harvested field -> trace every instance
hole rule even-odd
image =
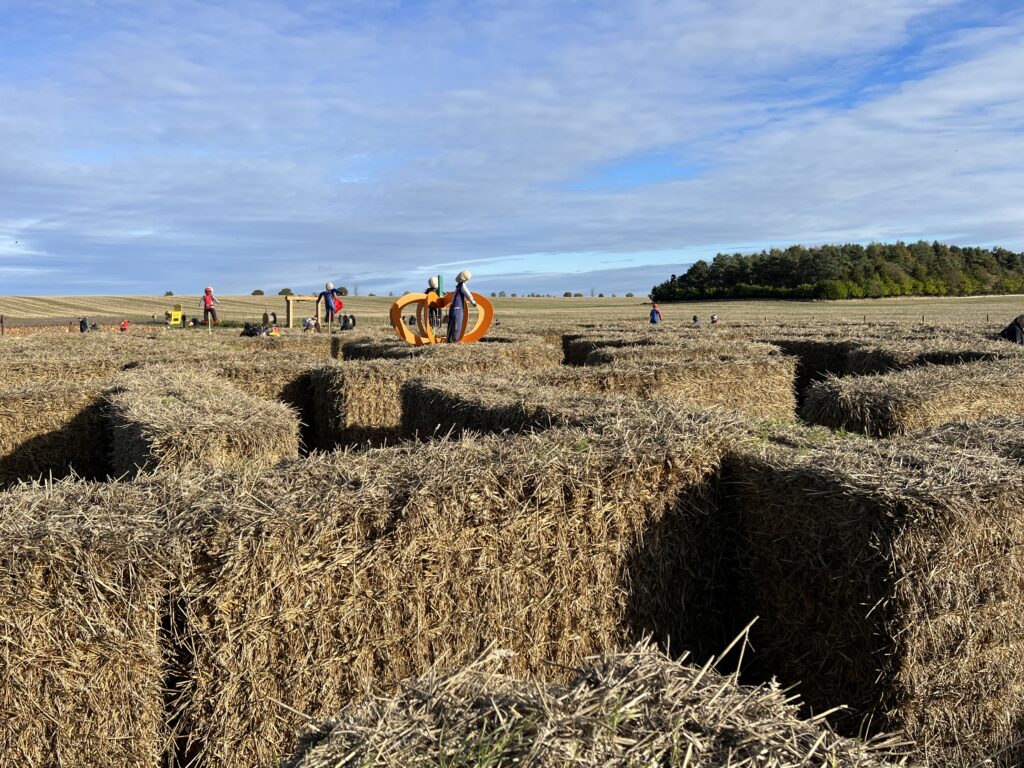
[[[921,430],[957,419],[975,419],[993,416],[1008,416],[1024,413],[1024,399],[1019,397],[1024,378],[1024,361],[985,361],[954,366],[926,366],[884,375],[832,378],[813,384],[807,391],[800,415],[810,423],[881,437]]]
[[[187,494],[174,504],[187,512],[173,523],[194,549],[181,599],[192,662],[180,702],[180,721],[202,755],[226,768],[272,762],[292,745],[299,712],[326,718],[362,691],[392,686],[401,677],[424,673],[435,661],[451,666],[471,660],[493,643],[513,652],[509,671],[564,680],[565,668],[594,653],[613,651],[647,633],[692,648],[724,648],[715,573],[721,541],[710,522],[714,472],[732,434],[731,427],[706,418],[657,418],[596,434],[572,429],[516,438],[489,437],[351,454],[326,454],[249,479],[213,477],[173,483]]]
[[[206,467],[268,466],[299,455],[299,421],[296,413],[285,404],[252,397],[231,386],[197,373],[152,366],[121,374],[105,396],[112,441],[112,471],[118,476],[170,468],[184,469]]]
[[[51,477],[60,478],[73,472],[82,477],[105,478],[110,468],[109,453],[110,443],[102,408],[103,381],[84,383],[53,383],[0,391],[0,489],[18,481]]]
[[[720,513],[734,517],[742,547],[738,558],[745,616],[761,616],[751,635],[756,666],[796,689],[819,712],[841,701],[853,707],[851,729],[866,723],[889,730],[906,730],[921,756],[936,765],[966,765],[1000,752],[996,765],[1015,765],[1023,756],[1019,730],[1024,711],[1024,619],[1020,598],[1024,572],[1024,485],[1017,464],[945,449],[834,440],[818,445],[754,444],[731,455],[725,464]]]
[[[446,344],[413,346],[394,338],[382,339],[358,338],[342,343],[342,359],[347,360],[423,359],[439,363],[446,362],[454,356],[461,358],[471,355],[486,355],[490,358],[504,358],[515,361],[516,367],[529,368],[558,365],[561,361],[561,356],[557,347],[541,340],[528,337],[511,337],[492,334],[478,344],[450,346]]]
[[[543,768],[660,765],[770,765],[782,768],[809,765],[877,766],[902,764],[893,753],[893,743],[868,744],[840,737],[819,721],[800,719],[797,706],[776,684],[754,690],[712,670],[674,661],[649,646],[639,645],[627,652],[587,661],[567,684],[557,686],[501,675],[500,653],[452,673],[435,672],[404,683],[393,697],[371,697],[345,708],[336,718],[308,735],[303,750],[288,763],[286,768],[332,768],[467,764],[468,754],[477,756],[472,765],[529,765]]]
[[[551,367],[557,363],[557,349],[541,344],[496,344],[434,346],[414,359],[349,360],[312,370],[314,420],[316,424],[316,447],[326,451],[338,445],[377,444],[400,438],[402,414],[401,387],[408,380],[442,372],[447,375],[475,377],[486,371],[521,371]]]
[[[169,572],[167,552],[152,513],[154,506],[146,504],[137,490],[129,486],[64,482],[0,495],[0,711],[4,714],[0,736],[0,767],[11,768],[30,766],[61,766],[65,768],[117,768],[160,765],[168,746],[168,734],[162,689],[166,678],[161,619],[164,612]]]

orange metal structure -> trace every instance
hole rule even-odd
[[[408,293],[399,298],[390,308],[390,320],[399,337],[408,343],[418,346],[430,344],[445,343],[445,338],[436,336],[429,322],[429,310],[433,308],[445,309],[451,304],[453,292],[439,298],[436,294]],[[473,326],[469,328],[469,312],[464,312],[462,332],[459,343],[470,343],[478,341],[487,333],[493,320],[493,305],[484,295],[471,293],[477,304],[476,318]],[[404,322],[403,312],[415,305],[417,327],[415,332]]]

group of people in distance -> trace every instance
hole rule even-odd
[[[663,316],[657,303],[652,303],[652,307],[650,311],[650,324],[660,324],[663,320]],[[695,327],[701,325],[701,321],[699,315],[694,315],[692,318],[692,323]],[[719,324],[719,317],[715,314],[710,315],[710,324],[715,325]]]

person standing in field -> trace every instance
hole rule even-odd
[[[203,320],[204,324],[208,323],[211,319],[214,325],[218,324],[218,318],[216,308],[219,302],[214,295],[213,288],[209,286],[204,289],[204,294],[200,301],[199,305],[203,310]],[[183,326],[184,324],[184,315],[183,317]]]
[[[476,302],[466,285],[471,278],[471,273],[467,270],[463,270],[456,277],[456,284],[449,310],[449,320],[447,332],[447,343],[457,343],[461,338],[463,327],[463,321],[464,315],[467,311],[466,306],[467,301],[475,307]]]
[[[318,305],[322,299],[324,303],[325,310],[324,317],[328,328],[332,328],[335,315],[343,306],[341,299],[339,298],[340,294],[338,290],[334,288],[333,283],[327,282],[325,286],[325,290],[320,293],[317,298]]]
[[[657,324],[661,323],[663,319],[662,314],[657,304],[654,303],[650,312],[650,324]]]

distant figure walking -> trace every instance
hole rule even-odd
[[[699,326],[702,324],[698,315],[694,315],[692,318],[692,324],[695,326]]]
[[[1011,342],[1024,345],[1024,314],[1017,316],[1008,326],[1001,331],[999,336]]]
[[[466,302],[471,303],[475,308],[476,302],[466,285],[471,278],[471,273],[466,269],[456,276],[456,285],[449,309],[449,320],[447,332],[447,343],[454,343],[460,341],[463,329],[463,320],[466,309]]]
[[[650,312],[650,324],[660,324],[663,320],[662,314],[657,304],[652,304],[652,308]]]
[[[130,325],[128,319],[123,319],[119,327],[120,333],[128,333]]]
[[[268,313],[265,309],[261,318],[263,326],[268,327],[271,325],[270,318]]]
[[[199,305],[203,310],[203,323],[206,324],[212,320],[213,325],[218,324],[218,319],[216,307],[219,303],[214,294],[213,288],[208,286],[204,290],[204,294],[200,301]],[[183,318],[183,326],[184,324],[184,316]]]
[[[720,322],[718,317],[716,314],[712,314],[710,320],[711,325],[716,325]]]
[[[88,320],[85,316],[79,319],[79,327],[80,333],[86,333],[90,331],[90,325]]]

